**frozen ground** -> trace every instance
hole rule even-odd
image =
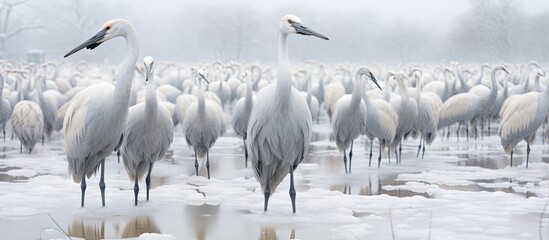
[[[61,134],[57,133],[53,141],[37,148],[33,154],[19,154],[19,142],[7,140],[0,155],[0,230],[3,239],[63,239],[63,230],[74,239],[290,239],[483,239],[549,239],[549,208],[542,217],[542,211],[549,198],[549,148],[540,140],[532,147],[530,167],[525,169],[525,145],[520,143],[515,153],[516,167],[511,168],[496,135],[466,142],[464,136],[459,143],[455,137],[442,142],[439,136],[427,150],[424,159],[415,159],[418,140],[408,139],[404,144],[402,164],[388,163],[385,158],[381,168],[368,167],[365,137],[360,137],[355,143],[353,174],[344,174],[342,156],[328,139],[329,127],[327,123],[315,126],[315,140],[310,149],[308,157],[296,171],[297,197],[297,215],[292,215],[287,181],[282,182],[270,201],[269,214],[262,213],[263,196],[250,168],[244,169],[242,142],[235,138],[231,130],[211,148],[212,180],[206,180],[204,168],[201,177],[194,176],[194,165],[192,152],[186,145],[179,127],[173,145],[166,158],[154,166],[152,183],[151,200],[146,203],[144,191],[140,192],[139,206],[133,206],[133,186],[129,180],[122,164],[118,164],[114,154],[106,162],[106,208],[101,207],[97,175],[88,181],[85,208],[80,208],[80,186],[68,178]],[[374,159],[379,152],[374,143]]]

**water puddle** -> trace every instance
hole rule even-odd
[[[9,174],[7,174],[7,172],[13,170],[17,170],[22,169],[22,168],[10,166],[0,166],[0,182],[17,183],[19,183],[27,181],[29,178],[30,177],[22,176],[13,176]]]

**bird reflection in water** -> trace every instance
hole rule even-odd
[[[122,234],[122,238],[130,238],[139,237],[141,234],[146,233],[162,233],[153,218],[149,216],[137,216],[128,221],[127,225],[126,225]]]
[[[100,222],[86,223],[81,219],[77,219],[72,222],[68,227],[68,234],[69,236],[82,238],[88,240],[96,240],[105,238],[105,222],[103,221]]]
[[[275,228],[268,226],[262,226],[260,230],[259,240],[278,240],[277,234]],[[296,232],[295,234],[295,229],[292,229],[290,235],[289,239],[291,240],[293,239],[297,239],[295,238]]]
[[[209,228],[215,225],[217,218],[219,215],[219,205],[211,205],[206,204],[197,206],[193,205],[185,205],[185,210],[187,219],[185,222],[192,224],[191,228],[194,229],[196,238],[198,240],[202,240],[206,239],[206,236]]]

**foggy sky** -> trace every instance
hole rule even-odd
[[[64,53],[93,35],[106,20],[120,17],[129,19],[135,26],[139,35],[141,55],[152,55],[156,58],[171,61],[193,62],[213,59],[276,62],[276,34],[278,21],[284,14],[291,13],[299,15],[306,25],[330,37],[331,41],[325,42],[308,37],[290,40],[290,57],[328,61],[358,61],[362,60],[403,62],[410,61],[437,61],[461,56],[450,56],[445,52],[449,41],[453,41],[456,30],[471,10],[475,1],[441,0],[336,1],[324,0],[293,1],[289,0],[273,1],[255,1],[251,0],[229,1],[216,0],[194,1],[167,0],[153,1],[133,1],[81,0],[69,1],[57,0],[45,1],[31,0],[13,11],[10,25],[11,29],[33,22],[41,23],[42,28],[25,32],[7,42],[7,52],[10,59],[26,59],[26,50],[39,49],[45,51],[47,60],[60,61]],[[116,62],[122,58],[124,45],[121,39],[101,45],[97,50],[80,53],[67,61],[87,60]],[[549,2],[543,0],[509,1],[522,12],[521,19],[549,13]],[[520,60],[538,57],[521,50],[515,50],[514,55],[522,54]],[[86,17],[80,23],[75,14],[75,4]],[[398,56],[396,48],[404,48],[407,56]],[[62,14],[62,20],[54,20],[53,15]],[[486,56],[480,56],[479,61],[491,58]],[[242,50],[233,51],[238,45]],[[495,0],[496,3],[509,0]],[[539,41],[549,41],[540,37]],[[463,59],[476,59],[469,56]],[[542,29],[546,33],[549,29]]]

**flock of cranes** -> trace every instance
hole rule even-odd
[[[202,63],[196,67],[156,63],[152,57],[147,57],[138,65],[139,48],[136,31],[129,21],[116,18],[105,23],[97,34],[67,53],[67,57],[85,48],[92,49],[109,40],[119,37],[126,39],[126,54],[116,72],[81,63],[72,66],[69,71],[62,71],[62,64],[49,64],[14,67],[5,62],[0,77],[0,121],[3,128],[8,124],[25,149],[31,152],[38,141],[48,141],[54,131],[63,129],[69,174],[81,187],[81,207],[85,204],[86,179],[100,171],[100,187],[102,203],[105,207],[105,159],[115,151],[121,156],[130,179],[134,184],[135,205],[138,204],[139,182],[145,176],[147,200],[149,200],[150,178],[154,164],[163,157],[173,141],[178,125],[182,129],[186,142],[194,151],[196,175],[199,175],[199,158],[206,158],[207,177],[210,178],[209,150],[224,133],[228,121],[244,148],[244,167],[248,168],[248,160],[264,195],[264,211],[267,211],[269,198],[283,179],[290,174],[289,193],[294,214],[296,210],[295,199],[294,172],[305,157],[312,139],[312,127],[325,111],[333,129],[332,138],[342,154],[346,173],[351,173],[353,141],[363,134],[370,140],[369,157],[371,165],[375,138],[379,145],[378,168],[386,149],[388,162],[393,152],[397,163],[402,161],[402,142],[410,136],[419,139],[417,158],[438,135],[448,138],[454,127],[458,140],[463,127],[468,138],[483,136],[485,123],[490,127],[490,121],[498,121],[501,144],[512,160],[514,147],[524,139],[527,143],[527,168],[531,144],[542,125],[546,123],[549,110],[549,88],[542,85],[543,70],[535,61],[527,65],[482,65],[477,73],[475,65],[445,64],[434,66],[411,65],[402,67],[341,65],[329,67],[311,61],[300,65],[290,63],[288,55],[288,37],[293,34],[306,35],[328,40],[325,36],[305,26],[297,16],[287,14],[279,21],[278,38],[278,64],[275,72],[269,67],[231,63]],[[225,120],[225,114],[231,113],[233,120]],[[483,73],[490,69],[491,73],[488,80]],[[357,69],[354,81],[351,70]]]

